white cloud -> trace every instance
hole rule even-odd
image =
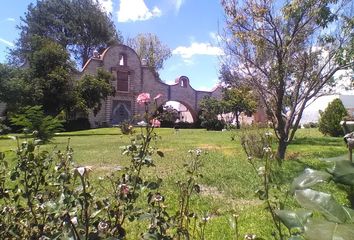
[[[4,39],[0,38],[0,42],[5,44],[11,47],[14,47],[15,46],[14,43],[11,42]]]
[[[185,1],[186,0],[173,0],[173,2],[175,9],[176,13],[178,13],[181,7]]]
[[[118,22],[140,21],[144,21],[150,19],[154,17],[160,17],[162,14],[161,10],[156,6],[151,10],[149,10],[144,1],[145,0],[120,0],[120,4],[119,9],[117,13],[118,15]]]
[[[193,57],[195,55],[206,55],[217,56],[224,55],[224,53],[222,49],[218,47],[213,46],[209,43],[204,43],[192,42],[190,46],[189,47],[181,46],[178,47],[172,51],[172,54],[179,55],[183,58],[185,59],[189,59]]]
[[[10,18],[6,18],[6,21],[15,22],[15,18],[14,18],[8,17]]]
[[[210,32],[209,34],[210,38],[214,41],[213,42],[217,43],[221,42],[222,38],[219,34],[214,32]]]
[[[112,13],[113,9],[113,1],[111,0],[98,0],[98,2],[101,6],[102,10],[108,13]]]

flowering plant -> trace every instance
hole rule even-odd
[[[150,103],[151,100],[150,95],[149,93],[142,93],[138,95],[137,99],[137,103],[140,104],[146,104]]]
[[[0,220],[0,239],[75,239],[79,240],[98,239],[125,239],[127,234],[125,227],[127,221],[143,220],[149,222],[146,232],[141,234],[142,239],[182,239],[186,237],[194,237],[198,235],[196,214],[191,211],[190,203],[192,194],[199,193],[200,188],[196,181],[201,175],[199,173],[201,150],[189,151],[194,158],[186,167],[187,179],[178,182],[180,205],[175,215],[169,215],[163,194],[159,188],[163,179],[144,179],[143,171],[148,167],[154,166],[153,156],[156,152],[160,157],[164,157],[163,152],[159,151],[152,143],[158,139],[154,129],[158,124],[158,113],[149,112],[149,94],[143,94],[138,100],[145,104],[145,123],[138,133],[130,132],[130,144],[124,146],[122,154],[130,156],[130,164],[125,167],[117,167],[110,174],[99,178],[100,190],[96,192],[96,187],[90,183],[90,173],[95,171],[94,167],[88,166],[79,166],[73,163],[73,152],[68,141],[66,151],[47,152],[39,149],[38,141],[31,141],[20,143],[18,138],[14,137],[17,142],[17,150],[13,156],[8,157],[6,152],[0,152],[0,212],[2,216]],[[203,240],[206,220],[201,221],[200,235]],[[141,204],[146,196],[148,205],[144,208]],[[13,159],[14,167],[10,168],[7,162]],[[154,97],[155,107],[161,94]],[[194,218],[194,226],[189,224]]]

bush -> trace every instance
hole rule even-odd
[[[319,129],[319,131],[325,135],[328,135],[334,137],[343,136],[343,131],[341,126],[340,123],[345,116],[347,116],[347,111],[344,106],[341,100],[340,99],[336,99],[331,102],[323,112],[320,112]]]
[[[176,128],[183,129],[190,129],[195,128],[195,124],[194,123],[184,122],[180,122],[176,123],[174,127]]]
[[[212,119],[208,120],[205,120],[201,122],[201,127],[206,128],[208,131],[211,130],[221,131],[225,127],[225,123],[223,121],[216,119]]]
[[[91,128],[89,121],[87,118],[79,118],[77,119],[68,121],[63,124],[64,126],[64,130],[67,131],[75,131],[86,130]]]
[[[46,143],[48,141],[53,137],[55,133],[62,130],[62,121],[58,120],[58,119],[51,116],[46,116],[43,111],[42,106],[34,106],[32,107],[27,107],[22,110],[19,114],[16,114],[10,117],[10,121],[17,126],[21,126],[23,131],[26,133],[33,133],[33,136],[37,139],[39,139]]]
[[[242,146],[247,155],[252,157],[259,158],[263,158],[265,153],[264,148],[266,148],[269,144],[269,142],[271,134],[266,131],[265,129],[255,128],[256,129],[250,128],[245,128],[241,133],[240,137],[241,143]]]
[[[167,121],[163,120],[161,122],[161,127],[164,128],[173,128],[175,125],[175,123],[171,121]]]
[[[310,122],[303,124],[303,127],[306,128],[317,128],[318,127],[318,123],[313,122]]]
[[[7,126],[4,122],[4,121],[0,116],[0,135],[4,135],[8,133],[10,133],[8,132],[12,129],[11,128]]]

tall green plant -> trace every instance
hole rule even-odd
[[[242,146],[248,157],[248,161],[252,166],[254,172],[258,175],[260,184],[259,188],[256,192],[260,200],[264,201],[267,210],[269,211],[271,219],[276,231],[273,234],[274,238],[277,239],[283,240],[288,236],[284,232],[280,221],[276,213],[282,209],[288,195],[283,193],[279,187],[276,179],[280,164],[275,161],[275,156],[272,147],[273,138],[271,132],[264,132],[262,137],[259,131],[253,137],[242,139],[241,142]],[[259,156],[251,155],[255,154]]]
[[[23,109],[20,113],[13,115],[9,120],[15,125],[21,126],[26,133],[32,133],[36,139],[39,139],[45,142],[50,140],[54,135],[58,131],[62,130],[62,121],[55,117],[45,115],[42,109],[42,106],[35,106],[31,107],[27,107]]]
[[[342,128],[340,124],[344,117],[348,115],[348,113],[341,100],[340,99],[336,99],[331,102],[323,112],[320,112],[319,129],[320,132],[326,135],[332,136],[335,137],[341,136],[344,134]]]

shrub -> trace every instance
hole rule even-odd
[[[90,129],[90,127],[91,127],[88,119],[86,118],[80,118],[73,120],[69,120],[63,124],[65,131],[77,131]]]
[[[220,130],[224,129],[225,125],[224,121],[223,121],[216,119],[211,119],[207,120],[203,120],[201,123],[201,127],[206,128],[207,130],[211,130],[222,131]]]
[[[325,135],[328,135],[334,137],[342,136],[343,132],[340,123],[345,116],[347,115],[347,111],[343,105],[343,104],[340,99],[336,99],[331,102],[323,112],[320,112],[319,129],[319,131]]]
[[[162,122],[161,120],[161,127],[164,128],[173,128],[175,125],[175,123],[171,121],[167,121],[163,120]]]
[[[318,127],[318,123],[313,122],[310,122],[303,124],[303,127],[306,128],[317,128]]]
[[[11,129],[11,128],[7,126],[4,122],[4,121],[0,116],[0,135],[3,135],[8,133]]]
[[[195,127],[195,124],[194,123],[184,122],[179,122],[174,125],[175,128],[184,129],[190,129]]]
[[[55,135],[53,134],[61,130],[62,130],[62,121],[58,120],[58,119],[51,116],[46,116],[43,111],[41,106],[35,106],[31,107],[27,107],[23,109],[20,113],[13,115],[10,119],[11,122],[16,125],[21,126],[25,133],[33,133],[34,137],[43,141],[44,142],[48,141]]]
[[[247,155],[252,157],[259,158],[263,158],[264,156],[264,148],[268,146],[269,142],[270,133],[266,134],[266,130],[263,130],[258,128],[252,129],[254,128],[247,129],[247,128],[242,131],[240,136],[241,144],[243,148]]]
[[[121,123],[119,127],[121,131],[122,134],[126,135],[133,134],[135,132],[133,126],[131,125],[133,124],[127,121],[125,121]]]

